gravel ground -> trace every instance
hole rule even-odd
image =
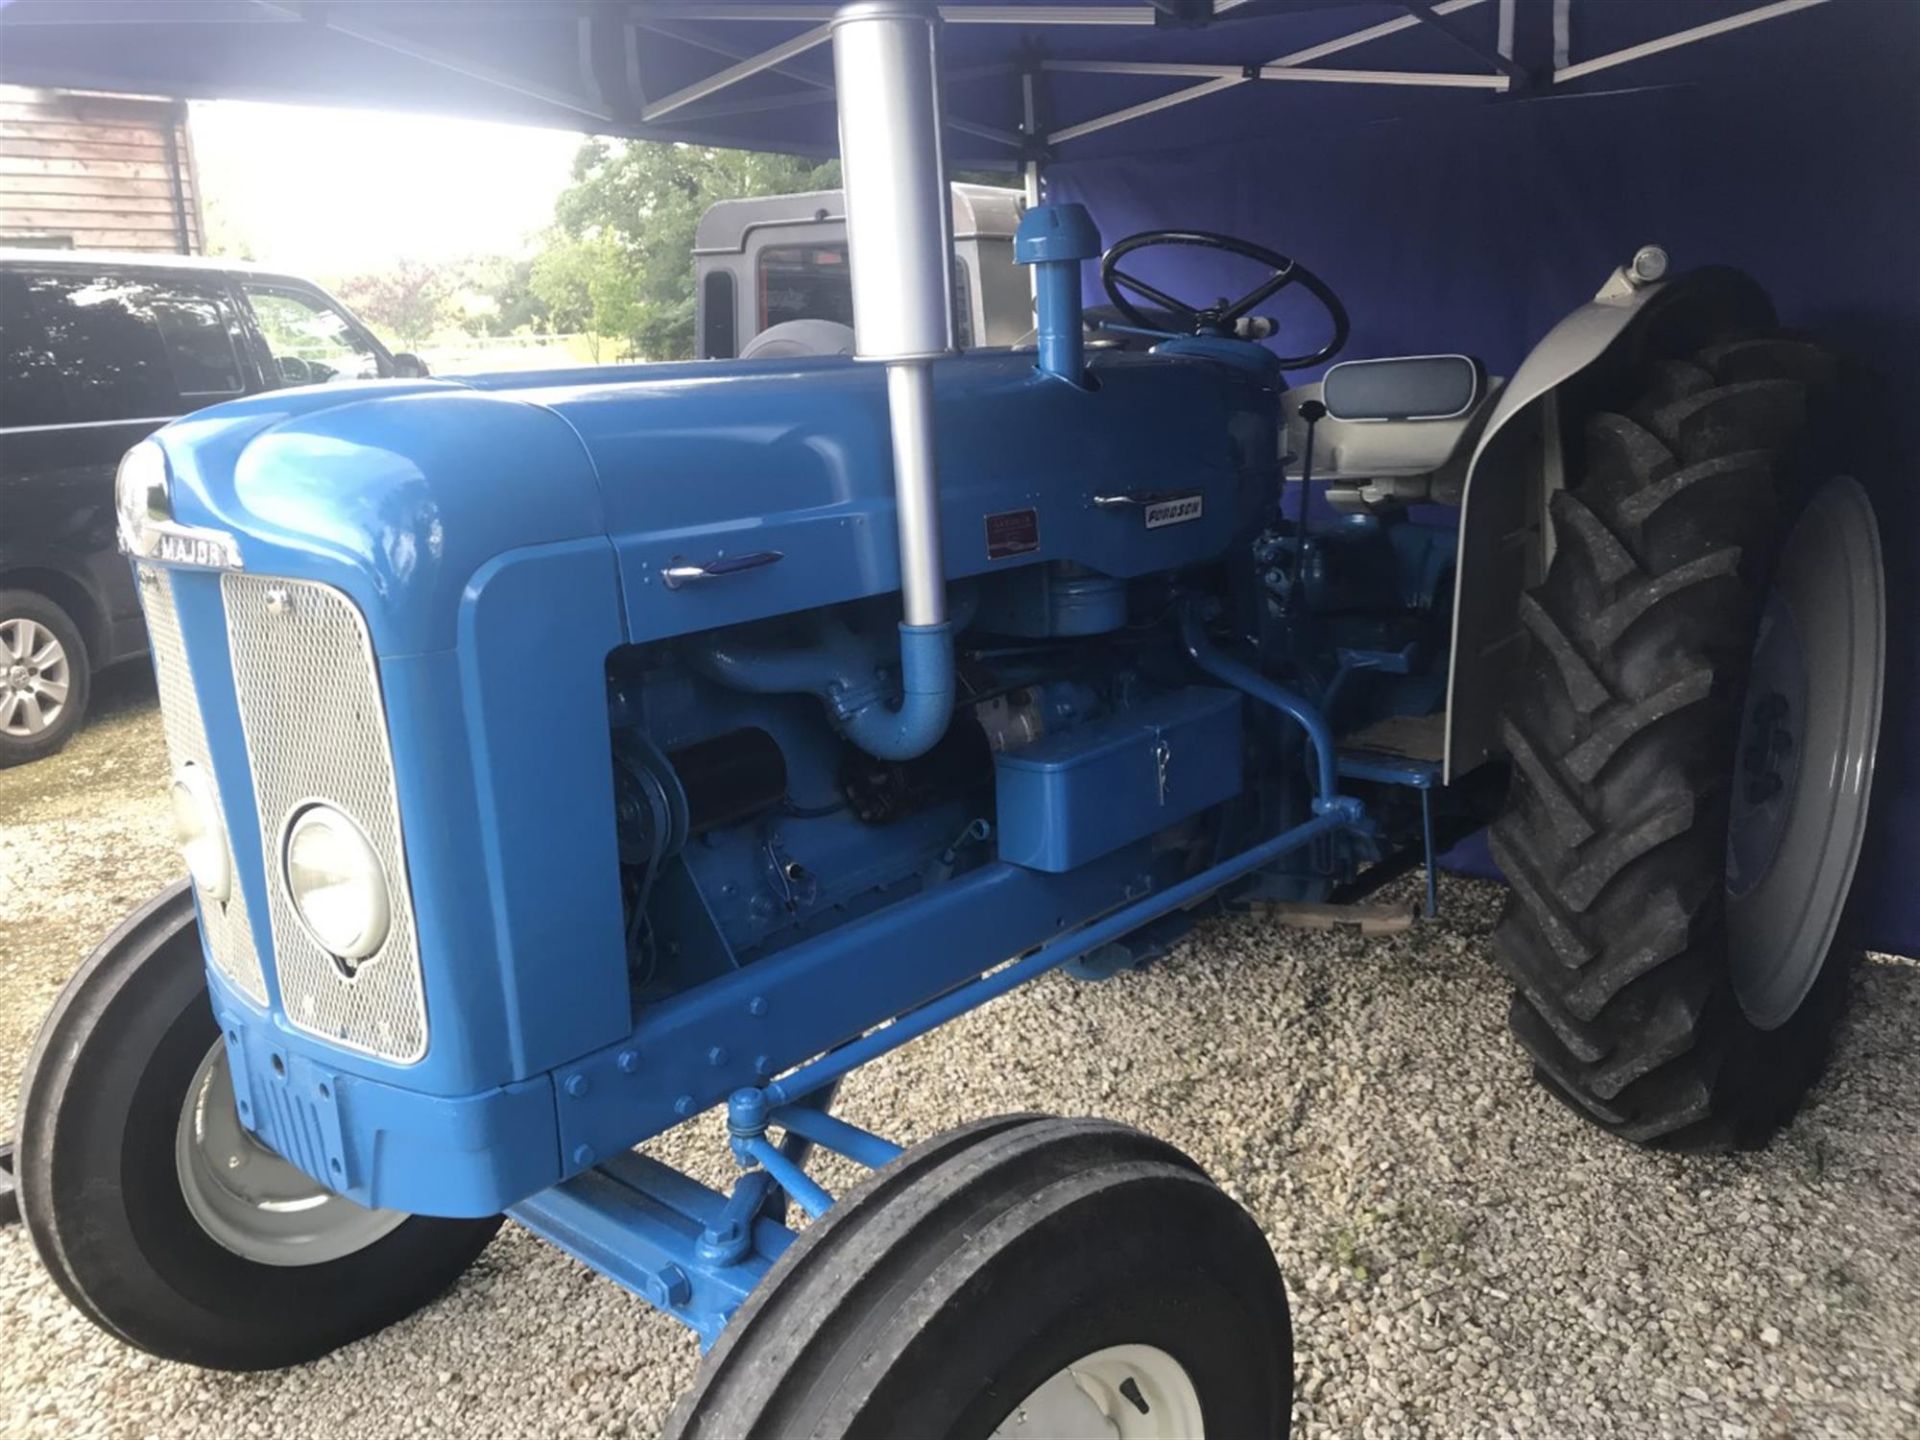
[[[1505,995],[1487,955],[1498,890],[1453,881],[1445,919],[1387,941],[1272,929],[1247,920],[1212,925],[1163,966],[1098,986],[1052,976],[860,1072],[844,1093],[850,1118],[909,1140],[987,1113],[1029,1108],[1108,1115],[1152,1130],[1191,1152],[1263,1224],[1290,1279],[1298,1349],[1297,1433],[1312,1436],[1920,1436],[1920,966],[1891,960],[1862,967],[1835,1071],[1796,1126],[1767,1154],[1689,1161],[1640,1154],[1594,1133],[1535,1091],[1504,1032]],[[0,1231],[0,1433],[10,1437],[308,1437],[653,1435],[698,1360],[679,1327],[510,1226],[453,1294],[418,1317],[308,1368],[253,1377],[205,1374],[129,1352],[82,1322],[43,1275],[18,1227]],[[19,1066],[41,1013],[100,932],[175,871],[162,831],[160,733],[149,690],[137,676],[108,686],[108,712],[60,759],[0,774],[0,1118],[11,1112]],[[709,1115],[660,1149],[712,1182],[723,1177],[720,1125]]]

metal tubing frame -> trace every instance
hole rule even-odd
[[[1053,4],[1007,4],[991,6],[941,6],[940,17],[950,23],[991,25],[1002,24],[1033,25],[1152,27],[1156,22],[1152,7],[1129,5],[1082,6]],[[777,3],[733,3],[729,0],[632,0],[632,18],[641,23],[652,18],[785,22],[830,20],[837,7],[832,4],[792,5]]]
[[[1264,66],[1245,67],[1227,64],[1175,62],[1095,61],[1042,61],[1042,68],[1052,72],[1180,78],[1207,78],[1240,81],[1251,80],[1360,84],[1384,84],[1417,87],[1468,88],[1503,91],[1509,88],[1510,78],[1501,74],[1289,67],[1270,70]]]
[[[644,109],[643,121],[715,95],[752,75],[771,72],[799,81],[808,89],[797,92],[705,106],[686,119],[698,121],[727,116],[834,102],[834,81],[792,64],[792,59],[813,49],[830,36],[831,25],[822,25],[765,50],[751,51],[716,40],[666,15],[648,12],[633,25],[734,60],[739,63],[677,91]],[[1020,150],[1025,138],[1012,131],[949,115],[944,118],[948,128]],[[970,78],[1002,67],[986,66],[947,77],[951,79]],[[794,11],[778,17],[787,20],[805,18]],[[696,18],[717,19],[719,15],[702,12]]]
[[[610,125],[616,118],[612,110],[595,98],[553,86],[540,84],[394,32],[344,11],[344,7],[332,7],[323,13],[311,13],[291,0],[252,0],[257,9],[295,24],[316,24],[331,31],[507,93],[524,95],[572,112],[588,120]]]
[[[819,25],[757,54],[741,59],[733,65],[644,106],[641,112],[642,122],[651,122],[684,106],[705,98],[740,81],[780,65],[796,56],[828,42],[832,33],[830,25]]]
[[[1560,84],[1642,58],[1661,53],[1827,3],[1830,0],[1775,0],[1755,9],[1709,22],[1584,61],[1557,65],[1553,75],[1553,83]]]
[[[769,1115],[770,1122],[782,1127],[788,1134],[841,1155],[872,1170],[880,1168],[904,1152],[902,1147],[812,1105],[788,1105],[775,1108]],[[788,1158],[796,1159],[787,1149]]]
[[[1293,71],[1313,61],[1383,37],[1421,26],[1424,22],[1411,14],[1283,55],[1260,64],[1243,67],[1163,97],[1139,103],[1052,131],[1045,136],[1047,145],[1056,145],[1214,94],[1257,79],[1270,80],[1285,78],[1280,72]],[[1488,0],[1443,0],[1432,7],[1432,13],[1445,16],[1467,10]],[[1350,83],[1433,83],[1420,78],[1418,72],[1378,72],[1358,71],[1344,73],[1358,75],[1404,74],[1404,78],[1392,81],[1377,80]],[[1498,82],[1484,88],[1505,90],[1510,83],[1505,75],[1475,78]]]
[[[1441,0],[1410,13],[1259,63],[1242,66],[1124,61],[1042,61],[1040,68],[1056,72],[1200,78],[1200,83],[1038,135],[950,117],[945,122],[954,129],[1018,149],[1037,140],[1052,147],[1255,81],[1376,85],[1509,91],[1515,86],[1511,70],[1483,73],[1307,68],[1314,61],[1496,0]],[[1552,82],[1559,85],[1626,63],[1818,6],[1830,0],[1780,0],[1587,60],[1569,63],[1562,49],[1571,0],[1556,0],[1556,53]],[[1156,17],[1152,6],[1003,5],[940,8],[941,19],[952,24],[1111,27],[1153,26]],[[637,0],[630,12],[635,23],[676,19],[811,22],[817,27],[831,19],[837,7]],[[821,42],[816,30],[809,30],[645,107],[642,118],[650,120],[725,89],[737,81],[776,67]],[[1497,0],[1501,7],[1498,54],[1510,65],[1512,12],[1509,0]]]
[[[763,1135],[736,1141],[737,1153],[758,1163],[779,1187],[806,1211],[810,1219],[819,1219],[833,1204],[833,1196],[806,1174],[803,1168]]]

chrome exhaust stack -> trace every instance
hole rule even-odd
[[[953,647],[946,602],[930,362],[953,353],[951,200],[944,166],[938,56],[940,22],[936,6],[916,0],[853,0],[837,9],[832,32],[857,358],[887,366],[902,592],[902,705],[884,734],[860,738],[863,747],[884,758],[909,758],[930,748],[946,730],[954,695]]]

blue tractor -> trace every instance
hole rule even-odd
[[[831,1113],[835,1085],[855,1067],[1058,965],[1095,977],[1152,960],[1206,914],[1252,905],[1348,903],[1488,821],[1515,899],[1496,939],[1518,1037],[1551,1092],[1625,1139],[1684,1148],[1757,1144],[1790,1116],[1819,1065],[1845,989],[1845,902],[1861,841],[1878,721],[1884,605],[1874,518],[1819,428],[1836,366],[1815,344],[1782,333],[1759,286],[1730,270],[1668,278],[1663,253],[1643,250],[1502,382],[1460,355],[1352,362],[1291,390],[1283,372],[1328,359],[1347,332],[1340,300],[1298,261],[1253,242],[1176,230],[1126,238],[1100,264],[1117,317],[1090,331],[1080,281],[1101,242],[1079,206],[1031,208],[1017,238],[1037,294],[1034,345],[955,354],[932,12],[903,0],[861,0],[835,27],[859,353],[273,393],[194,414],[127,455],[118,502],[154,642],[178,836],[190,874],[104,941],[48,1017],[25,1079],[18,1162],[25,1220],[52,1275],[87,1316],[131,1344],[196,1365],[247,1369],[306,1361],[426,1304],[511,1217],[694,1329],[709,1353],[673,1424],[682,1436],[1265,1435],[1285,1430],[1292,1384],[1286,1292],[1263,1234],[1189,1159],[1149,1135],[1098,1120],[996,1116],[904,1149]],[[1170,244],[1234,252],[1263,275],[1238,301],[1192,303],[1145,278],[1142,252]],[[634,1147],[719,1105],[740,1174],[717,1192]],[[1260,308],[1289,285],[1318,297],[1330,329],[1310,353],[1277,358]],[[806,1170],[821,1148],[874,1172],[837,1202]]]

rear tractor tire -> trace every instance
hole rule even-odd
[[[668,1427],[674,1440],[1011,1440],[1015,1437],[1118,1436],[1129,1440],[1258,1440],[1286,1433],[1292,1386],[1291,1340],[1285,1290],[1267,1242],[1251,1218],[1177,1150],[1135,1130],[1102,1121],[1013,1116],[978,1122],[911,1148],[834,1206],[784,1253],[725,1329]]]
[[[1852,479],[1817,477],[1807,418],[1834,381],[1831,357],[1807,342],[1771,335],[1713,340],[1684,357],[1649,360],[1620,410],[1592,414],[1551,513],[1557,547],[1544,581],[1521,601],[1531,648],[1504,715],[1515,780],[1492,847],[1514,890],[1494,939],[1498,963],[1516,987],[1509,1022],[1542,1083],[1589,1120],[1632,1142],[1682,1150],[1757,1147],[1792,1117],[1823,1066],[1845,1002],[1852,951],[1844,910],[1863,836],[1878,728],[1886,609],[1877,530],[1863,491]]]
[[[426,1305],[462,1273],[499,1228],[500,1220],[441,1220],[367,1209],[329,1192],[251,1137],[236,1115],[226,1049],[209,1003],[196,912],[185,881],[156,897],[103,941],[60,995],[35,1041],[22,1086],[16,1164],[22,1215],[40,1259],[71,1302],[101,1329],[154,1355],[212,1369],[253,1370],[308,1362]]]

